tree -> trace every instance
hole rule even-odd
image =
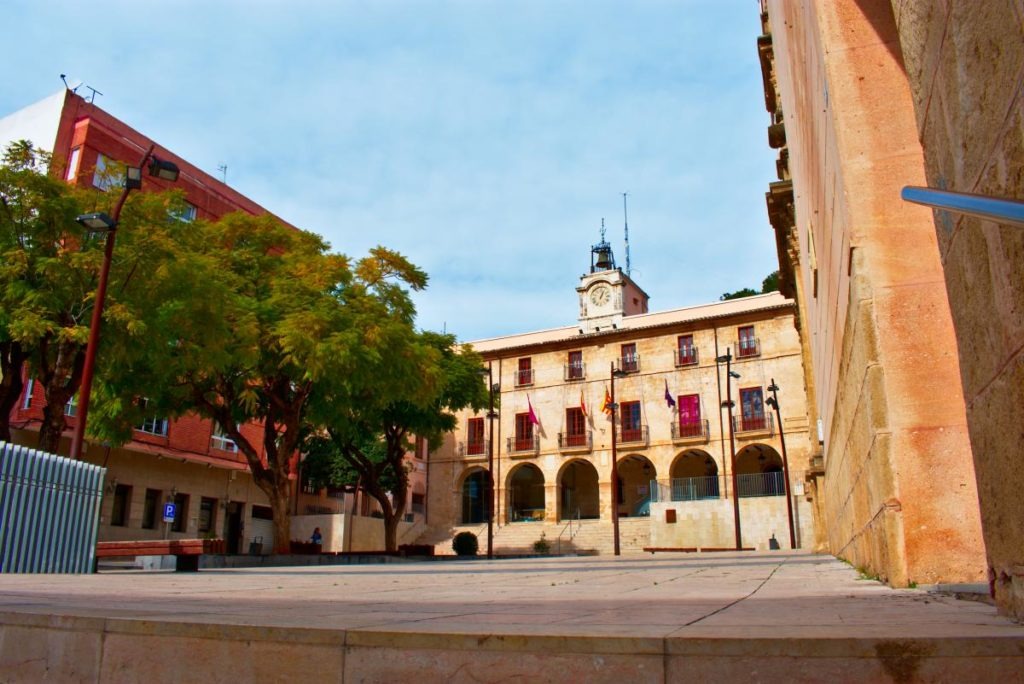
[[[426,276],[398,254],[379,247],[352,266],[346,256],[331,253],[320,236],[284,226],[271,216],[254,217],[237,212],[216,222],[195,222],[196,231],[191,242],[193,277],[203,283],[200,297],[173,297],[159,306],[161,327],[177,330],[178,340],[155,359],[139,358],[137,367],[124,367],[121,373],[133,375],[140,388],[148,387],[146,410],[175,415],[193,411],[215,421],[245,457],[255,483],[267,496],[274,514],[274,552],[289,552],[292,482],[301,438],[319,427],[311,422],[308,409],[311,398],[357,379],[363,387],[371,384],[366,368],[381,370],[383,386],[391,366],[401,367],[401,360],[391,362],[392,339],[411,325],[413,308],[404,287],[419,289],[425,285]]]
[[[52,159],[25,140],[8,146],[0,170],[0,248],[4,254],[0,275],[0,355],[4,383],[0,395],[0,438],[9,439],[9,413],[22,389],[21,376],[26,363],[42,388],[46,399],[38,444],[41,449],[55,453],[65,427],[64,407],[79,389],[98,275],[103,257],[103,237],[89,232],[74,219],[87,211],[108,210],[111,197],[95,190],[70,186],[52,172]],[[118,245],[113,263],[102,340],[101,362],[108,367],[120,363],[122,352],[133,352],[164,343],[147,332],[146,319],[171,252],[158,245],[173,245],[178,222],[170,218],[169,210],[182,200],[175,194],[148,194],[135,197],[122,214]]]
[[[393,349],[401,357],[415,362],[391,369],[390,381],[383,385],[373,381],[377,374],[387,372],[383,366],[361,377],[367,384],[357,385],[347,382],[335,392],[318,396],[314,401],[317,422],[323,424],[326,433],[312,436],[309,451],[316,477],[328,476],[330,484],[357,484],[380,503],[384,521],[386,551],[397,551],[397,527],[404,514],[408,491],[408,473],[404,457],[414,446],[414,437],[426,439],[434,449],[456,425],[455,411],[468,407],[480,409],[487,405],[488,395],[481,378],[482,358],[469,347],[458,348],[454,336],[430,332],[420,332],[405,340],[406,350]],[[380,361],[390,366],[391,360],[383,356]]]
[[[720,301],[724,301],[757,295],[759,293],[750,288],[744,288],[734,292],[729,292],[723,293],[720,297]]]
[[[737,291],[723,293],[718,300],[723,301],[752,296],[759,294],[764,294],[778,290],[779,271],[775,270],[763,279],[760,293],[751,288],[747,287]]]

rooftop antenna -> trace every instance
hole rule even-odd
[[[627,193],[623,192],[624,221],[625,235],[625,251],[626,267],[625,271],[627,276],[631,276],[631,268],[628,225],[627,200]]]
[[[79,81],[77,81],[73,88],[68,82],[66,74],[61,73],[60,77],[66,88],[76,94],[78,88],[83,84]]]
[[[90,103],[94,103],[95,97],[97,95],[103,96],[103,93],[92,87],[88,85],[85,85],[86,88],[91,91],[88,101]]]
[[[227,172],[227,163],[221,163],[217,168],[220,173],[221,171],[221,179],[222,183],[226,184]]]
[[[601,223],[601,227],[600,231],[601,243],[605,242],[605,237],[606,231],[605,224],[605,220],[602,216]]]

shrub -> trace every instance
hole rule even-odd
[[[476,556],[478,549],[478,541],[476,535],[468,531],[464,531],[457,534],[452,541],[452,548],[458,556]]]
[[[542,532],[540,539],[533,543],[533,548],[536,553],[542,554],[546,554],[550,551],[551,547],[550,543],[546,540],[546,536],[544,532]]]

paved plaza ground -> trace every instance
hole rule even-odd
[[[85,576],[0,575],[0,681],[34,681],[43,674],[57,681],[187,681],[202,673],[205,681],[293,680],[298,681],[699,681],[708,676],[723,681],[965,681],[1024,681],[1024,628],[997,616],[990,605],[912,590],[895,590],[859,577],[857,571],[829,556],[776,552],[429,562],[270,569],[207,570],[198,573],[116,572]]]

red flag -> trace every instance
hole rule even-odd
[[[609,416],[613,415],[612,400],[611,395],[606,387],[606,391],[604,401],[602,405],[601,410]]]
[[[528,417],[530,422],[534,425],[539,425],[539,421],[533,409],[530,401],[529,396],[527,396],[528,402],[528,413],[529,413]]]

